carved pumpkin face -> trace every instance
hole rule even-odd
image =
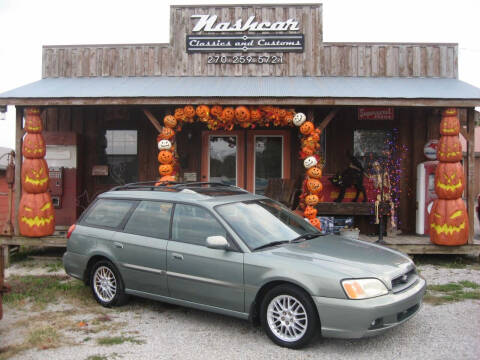
[[[461,161],[463,156],[462,151],[462,147],[458,136],[442,136],[438,144],[437,151],[437,159],[442,162],[457,162]]]
[[[199,105],[198,107],[197,105],[196,112],[197,116],[201,119],[208,119],[210,115],[210,110],[208,106],[204,105]]]
[[[437,199],[436,198],[429,216],[430,224],[430,239],[434,244],[443,245],[448,245],[453,246],[466,244],[468,239],[468,218],[465,205],[462,199],[451,200]]]
[[[437,166],[435,176],[435,192],[440,199],[454,199],[461,198],[463,191],[465,187],[465,179],[464,175],[463,166],[458,162],[454,163],[439,163]]]
[[[284,120],[287,114],[287,111],[284,109],[279,109],[278,112],[278,117],[281,119],[279,120]]]
[[[161,165],[160,165],[158,169],[159,169],[159,174],[162,176],[167,176],[172,174],[173,172],[173,166],[170,164],[163,164]]]
[[[316,206],[314,205],[318,204],[319,200],[318,196],[314,194],[310,194],[305,197],[305,203],[310,206]]]
[[[442,118],[440,125],[440,133],[443,135],[449,136],[458,135],[460,131],[460,123],[458,117],[456,116],[456,110],[454,109],[455,110],[455,114],[453,115],[444,115]],[[447,114],[447,109],[443,114]]]
[[[317,209],[311,206],[307,206],[304,211],[304,217],[308,218],[309,219],[315,218],[317,214]]]
[[[310,168],[307,171],[307,175],[312,178],[316,179],[320,179],[322,175],[322,170],[318,167],[315,166]]]
[[[312,168],[310,167],[316,166],[318,162],[316,158],[313,156],[308,156],[304,161],[304,167],[307,169]]]
[[[294,125],[299,127],[300,126],[306,121],[306,117],[305,114],[301,113],[296,113],[293,118],[293,123]]]
[[[40,115],[40,110],[37,108],[30,108],[26,110],[25,125],[25,131],[28,133],[41,133],[43,129],[43,124]]]
[[[305,121],[300,127],[300,132],[304,135],[309,135],[314,129],[314,125],[312,122],[308,121]]]
[[[159,181],[155,183],[155,186],[159,186],[169,182],[176,182],[176,180],[175,176],[167,175],[169,176],[162,176],[159,180]]]
[[[235,116],[235,112],[233,108],[231,107],[227,107],[223,109],[221,117],[224,122],[230,122],[233,120]]]
[[[176,124],[177,126],[177,121],[175,117],[171,115],[166,115],[164,118],[164,125],[169,128],[175,128]]]
[[[170,128],[166,127],[163,127],[161,132],[158,136],[159,139],[164,140],[164,139],[168,140],[172,138],[175,134],[175,131]]]
[[[173,155],[171,151],[165,150],[163,150],[159,152],[158,157],[158,161],[162,164],[171,164],[173,160]]]
[[[291,125],[293,122],[294,116],[292,112],[287,111],[287,113],[284,119],[284,124],[287,125]]]
[[[252,122],[257,122],[261,120],[262,118],[262,114],[260,109],[256,108],[252,108],[250,111],[250,117]]]
[[[182,108],[177,108],[176,110],[175,108],[174,116],[177,121],[177,122],[184,121],[185,119],[184,109]]]
[[[22,195],[19,207],[19,230],[22,235],[30,237],[38,237],[52,235],[55,229],[55,219],[53,207],[49,193],[45,192],[37,194],[32,194],[24,192]]]
[[[211,115],[217,118],[220,118],[222,114],[223,108],[221,106],[217,105],[213,106],[212,106],[210,111]]]
[[[170,150],[172,146],[171,142],[169,140],[163,139],[165,140],[160,140],[158,143],[158,149],[161,150]]]
[[[313,155],[314,153],[314,149],[310,147],[303,147],[302,150],[303,154],[308,157],[309,156]]]
[[[322,183],[317,179],[311,178],[310,177],[307,181],[307,188],[311,194],[317,194],[322,191],[323,187]]]
[[[240,122],[245,122],[250,121],[250,111],[244,106],[237,106],[235,110],[235,118]]]
[[[35,134],[27,133],[23,140],[23,144],[22,148],[23,156],[27,158],[44,158],[46,151],[46,146],[42,134]]]
[[[183,108],[184,113],[184,116],[189,119],[193,119],[194,115],[195,117],[196,112],[193,106],[189,105],[188,105]]]
[[[319,219],[317,218],[311,218],[313,219],[309,219],[309,221],[311,224],[312,225],[318,229],[321,230],[321,223]]]
[[[48,191],[49,181],[49,175],[47,163],[44,159],[31,159],[25,158],[22,164],[21,176],[22,184],[22,189],[29,193],[40,193]]]

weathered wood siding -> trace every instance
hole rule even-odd
[[[68,46],[44,46],[43,51],[42,74],[44,78],[57,77],[101,77],[124,76],[354,76],[377,77],[430,77],[457,78],[457,64],[458,48],[457,44],[349,43],[323,43],[322,8],[320,4],[283,6],[259,5],[218,7],[212,6],[172,6],[170,12],[170,44],[90,45]],[[283,55],[284,64],[207,64],[207,57],[212,54],[187,54],[186,49],[186,35],[191,33],[196,20],[190,17],[194,14],[216,14],[222,22],[233,22],[240,17],[244,21],[254,14],[257,20],[280,21],[293,18],[299,21],[300,30],[293,33],[303,33],[305,37],[305,49],[303,53],[255,53],[255,55]]]

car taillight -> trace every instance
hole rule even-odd
[[[69,227],[66,238],[69,239],[73,231],[75,230],[76,224],[73,224]]]

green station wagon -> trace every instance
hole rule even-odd
[[[418,275],[413,262],[404,254],[378,245],[348,239],[335,235],[323,235],[306,221],[281,204],[266,197],[252,194],[233,186],[211,183],[171,184],[163,187],[141,182],[116,188],[99,196],[69,231],[67,251],[62,261],[68,274],[89,284],[96,300],[103,306],[121,305],[132,295],[233,316],[262,324],[267,334],[276,344],[291,348],[298,348],[306,344],[319,332],[325,337],[356,338],[378,334],[407,320],[419,311],[426,286],[425,280]]]

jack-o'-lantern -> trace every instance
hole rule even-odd
[[[437,159],[442,162],[457,162],[461,161],[463,156],[462,151],[462,147],[458,136],[442,136],[439,141],[437,149]]]
[[[23,141],[22,152],[24,157],[29,158],[44,158],[46,151],[46,146],[42,134],[27,133]]]
[[[322,171],[320,167],[315,166],[310,168],[307,171],[307,175],[312,178],[316,179],[320,179],[322,175]]]
[[[317,205],[319,201],[319,197],[315,194],[310,194],[305,197],[305,201],[306,205],[313,206]]]
[[[166,127],[163,127],[162,130],[158,136],[157,139],[164,140],[164,139],[167,140],[171,139],[175,134],[175,131],[170,128]]]
[[[231,107],[227,107],[223,109],[222,113],[221,118],[223,122],[230,122],[234,119],[235,115],[235,112],[233,108]]]
[[[53,206],[51,200],[50,194],[46,192],[35,194],[25,192],[22,195],[18,211],[19,215],[19,230],[22,235],[30,237],[38,237],[52,235],[55,229],[55,219]]]
[[[435,174],[435,192],[440,199],[454,199],[461,198],[463,191],[465,187],[465,178],[464,174],[463,167],[460,162],[452,163],[444,163],[440,162],[437,166]]]
[[[313,219],[309,219],[310,224],[314,226],[315,227],[320,230],[321,228],[321,223],[319,219],[317,218],[311,218]]]
[[[317,209],[312,206],[307,206],[304,211],[304,217],[309,218],[307,219],[315,218],[317,214]]]
[[[288,111],[287,112],[287,113],[284,119],[284,124],[287,125],[291,125],[293,123],[294,115],[292,112]]]
[[[296,113],[293,118],[293,124],[298,127],[302,125],[306,120],[306,118],[305,114],[301,113]]]
[[[300,127],[300,132],[304,135],[309,135],[314,129],[314,125],[312,122],[308,121],[305,121]]]
[[[314,154],[314,149],[310,147],[303,147],[302,150],[303,155],[308,157],[309,156],[310,156]]]
[[[217,118],[217,119],[221,117],[223,109],[222,107],[218,105],[215,105],[211,107],[210,112],[212,116]]]
[[[309,178],[307,181],[307,188],[311,194],[317,194],[322,191],[323,187],[322,183],[317,179],[313,178]]]
[[[252,108],[250,111],[250,117],[252,122],[257,122],[261,120],[262,118],[262,113],[260,109],[258,108]]]
[[[41,133],[43,129],[43,124],[40,115],[40,110],[37,108],[30,108],[26,110],[25,124],[24,128],[26,132],[31,133]]]
[[[196,115],[201,119],[208,119],[210,115],[210,110],[208,106],[204,105],[198,105],[196,109]]]
[[[430,239],[434,244],[443,245],[448,245],[453,246],[466,244],[468,240],[468,218],[465,204],[461,198],[454,200],[435,199],[434,203],[429,216],[430,224]]]
[[[287,110],[283,109],[279,109],[278,112],[278,117],[281,118],[279,119],[283,121],[285,118],[287,114]]]
[[[22,189],[29,193],[40,193],[48,191],[49,181],[49,174],[47,162],[43,158],[39,159],[33,159],[25,158],[22,164],[21,176],[22,184]]]
[[[316,166],[318,162],[316,158],[313,156],[308,156],[304,161],[304,167],[307,169],[312,168],[310,167]]]
[[[458,135],[460,131],[460,123],[458,118],[456,109],[448,109],[443,112],[442,119],[440,125],[440,131],[441,135],[451,136],[456,135]]]
[[[155,186],[159,186],[164,185],[167,183],[172,182],[176,182],[176,178],[174,176],[168,175],[166,176],[162,176],[155,184]]]
[[[161,164],[158,169],[161,176],[167,176],[172,174],[173,172],[173,166],[170,164]]]
[[[177,121],[177,122],[184,121],[185,119],[184,109],[182,108],[177,108],[176,110],[175,108],[174,116]]]
[[[166,115],[164,118],[164,125],[169,128],[175,128],[177,124],[177,120],[174,116],[170,115]]]
[[[167,150],[162,150],[164,151],[160,151],[158,155],[158,161],[162,164],[171,164],[173,160],[173,156],[172,152]]]
[[[165,139],[164,140],[160,140],[158,143],[158,149],[161,150],[170,150],[172,147],[172,145],[170,141]]]
[[[183,112],[184,110],[184,115],[186,119],[193,119],[196,113],[196,112],[193,106],[189,105],[188,105],[184,107]]]
[[[250,112],[247,107],[243,106],[237,106],[235,110],[235,117],[238,121],[239,122],[246,122],[250,121]]]

